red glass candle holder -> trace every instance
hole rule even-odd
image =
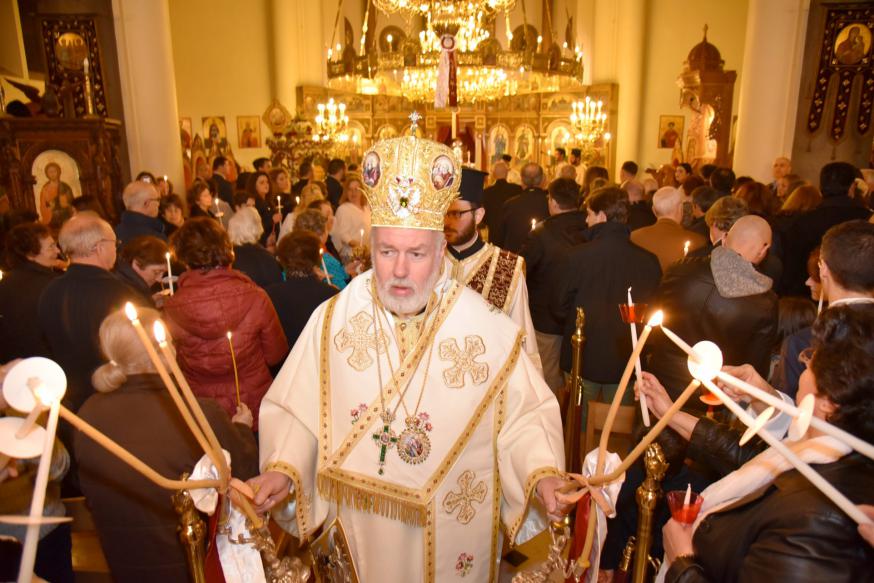
[[[645,319],[648,306],[646,303],[637,303],[633,304],[619,304],[620,314],[623,322],[627,324],[636,323],[643,323]]]
[[[669,508],[673,519],[684,524],[690,525],[694,523],[700,511],[703,502],[703,498],[699,493],[692,492],[690,498],[690,502],[687,506],[684,503],[686,492],[685,490],[669,491],[666,495]]]

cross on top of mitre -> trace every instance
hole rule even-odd
[[[411,122],[411,135],[415,137],[418,125],[418,121],[423,117],[417,111],[413,111],[410,115],[409,118]]]

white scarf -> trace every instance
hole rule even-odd
[[[702,492],[703,501],[701,510],[693,526],[693,533],[707,516],[723,509],[752,493],[770,484],[781,474],[794,468],[789,461],[773,448],[769,448],[742,466],[711,485]],[[830,436],[821,436],[794,443],[785,442],[789,448],[803,461],[808,464],[822,464],[833,463],[852,451],[848,445]],[[670,565],[668,561],[664,560],[656,581],[662,583]]]

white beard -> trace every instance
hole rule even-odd
[[[376,281],[376,289],[378,298],[383,305],[394,314],[404,317],[414,315],[420,312],[425,308],[438,279],[440,274],[441,263],[437,261],[435,265],[435,269],[421,288],[417,288],[415,283],[411,280],[406,278],[402,279],[393,278],[385,282]],[[393,286],[401,286],[413,288],[413,292],[410,296],[398,298],[392,295],[389,290]]]

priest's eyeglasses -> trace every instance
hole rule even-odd
[[[464,214],[470,212],[475,212],[475,207],[470,209],[462,210],[451,210],[446,212],[446,216],[453,220],[457,220],[463,217]]]

